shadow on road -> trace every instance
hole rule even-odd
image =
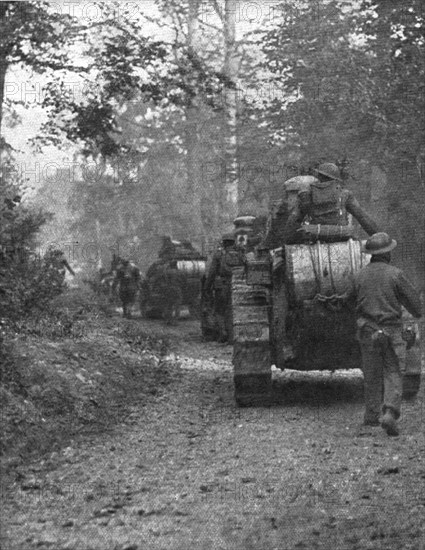
[[[330,374],[320,374],[316,377],[313,373],[303,374],[297,377],[288,377],[280,376],[273,380],[272,393],[271,400],[274,405],[303,404],[311,405],[320,404],[327,404],[353,402],[361,402],[363,399],[363,380],[361,376],[337,376]]]

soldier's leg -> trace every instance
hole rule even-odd
[[[171,325],[173,322],[173,304],[170,302],[164,304],[163,309],[163,318],[164,322],[168,325]]]
[[[391,336],[391,343],[385,349],[383,370],[384,382],[384,397],[383,410],[384,414],[389,409],[394,413],[395,419],[399,419],[402,399],[402,373],[405,369],[406,353],[406,344],[401,337],[401,334]]]
[[[165,289],[163,293],[164,301],[164,319],[167,324],[174,324],[179,316],[180,309],[182,302],[182,294],[179,288],[174,286],[170,286]]]
[[[123,315],[125,318],[129,318],[131,317],[130,310],[130,304],[126,301],[124,301],[123,304]]]
[[[222,343],[226,342],[228,337],[226,329],[226,322],[225,317],[226,307],[224,294],[222,290],[215,290],[215,311],[218,327],[219,334],[218,341]]]
[[[120,298],[122,305],[123,312],[123,316],[127,318],[129,317],[129,299],[128,292],[124,291],[123,290],[120,294]]]
[[[181,289],[180,289],[176,287],[175,289],[173,303],[174,301],[174,312],[175,320],[178,320],[180,317],[180,313],[183,302],[183,295]]]
[[[226,305],[225,309],[224,316],[225,329],[227,337],[227,342],[232,343],[233,343],[233,320],[232,309],[231,298],[231,294],[229,291],[229,293],[226,300]]]
[[[362,369],[364,377],[364,391],[365,409],[364,424],[378,425],[382,402],[383,384],[383,360],[380,350],[375,348],[369,334],[361,337],[360,344],[362,363]]]

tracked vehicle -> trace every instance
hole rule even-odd
[[[361,368],[360,350],[356,338],[356,326],[354,310],[345,299],[351,288],[353,274],[368,262],[369,258],[361,252],[361,242],[351,238],[341,242],[286,245],[271,250],[263,249],[246,256],[244,265],[234,268],[232,280],[232,299],[234,338],[233,360],[235,397],[238,404],[242,406],[268,403],[271,396],[272,364],[279,369],[322,370]],[[411,399],[419,389],[422,356],[418,324],[406,311],[405,328],[412,336],[407,354],[404,381],[404,396]],[[309,176],[293,178],[285,186],[286,193],[283,201],[289,211],[299,189],[309,184]],[[285,209],[278,208],[279,215],[285,217]]]
[[[200,303],[201,281],[205,272],[206,258],[188,241],[179,241],[173,240],[169,237],[164,237],[161,249],[158,254],[158,259],[149,268],[142,284],[140,306],[143,316],[150,318],[159,318],[163,316],[167,306],[166,302],[175,299],[179,302],[180,306],[186,308],[191,316],[195,318],[200,318]],[[164,271],[171,270],[178,274],[177,278],[179,289],[179,297],[173,296],[171,292],[164,294],[163,283]],[[175,311],[175,316],[179,317],[179,311]]]

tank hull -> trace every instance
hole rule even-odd
[[[293,369],[307,371],[361,368],[360,348],[356,336],[356,320],[354,308],[348,304],[346,298],[353,284],[353,275],[367,262],[360,249],[360,243],[346,242],[314,246],[312,251],[306,250],[309,245],[286,246],[281,258],[271,256],[261,260],[248,261],[245,267],[234,270],[232,281],[232,300],[234,331],[234,352],[233,357],[235,392],[236,401],[243,406],[268,401],[271,391],[271,365],[281,369]],[[419,325],[410,318],[408,323],[417,335],[416,343],[407,351],[404,391],[406,397],[414,397],[419,389],[421,365],[424,361],[420,343]]]

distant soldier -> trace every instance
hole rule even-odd
[[[390,265],[392,251],[398,244],[385,233],[381,232],[369,237],[362,251],[371,255],[371,262],[356,274],[353,294],[355,298],[359,341],[361,349],[364,378],[366,410],[364,420],[365,425],[379,425],[379,415],[383,404],[382,426],[390,436],[398,435],[397,419],[399,419],[402,396],[402,377],[406,356],[406,342],[403,338],[402,313],[402,305],[416,318],[421,318],[421,304],[419,295],[400,269]]]
[[[378,232],[378,226],[360,205],[351,191],[342,188],[339,168],[333,163],[322,163],[316,171],[318,179],[311,183],[308,188],[300,191],[298,195],[298,201],[288,217],[285,230],[285,243],[312,241],[320,239],[326,241],[333,241],[346,240],[352,236],[352,229],[349,224],[348,214],[352,215],[359,223],[368,235]],[[308,219],[308,224],[301,225],[304,219]],[[339,231],[334,227],[339,225]]]
[[[235,245],[235,238],[233,234],[225,234],[222,238],[222,248],[219,248],[213,257],[205,281],[205,290],[207,293],[214,289],[214,312],[217,319],[219,330],[219,342],[227,342],[231,343],[233,339],[233,326],[231,296],[231,288],[232,268],[241,265],[241,252]]]
[[[66,270],[72,275],[75,276],[75,273],[69,264],[62,250],[54,250],[51,254],[51,265],[53,266],[65,276]]]
[[[113,285],[113,290],[118,289],[118,293],[122,304],[123,312],[123,316],[127,318],[131,318],[131,308],[135,301],[140,284],[140,270],[129,260],[121,260],[116,269],[114,282]]]
[[[56,249],[48,252],[45,258],[47,268],[50,270],[53,275],[53,279],[52,282],[55,287],[60,287],[65,283],[66,270],[73,276],[75,276],[75,273],[69,264],[62,250]]]

